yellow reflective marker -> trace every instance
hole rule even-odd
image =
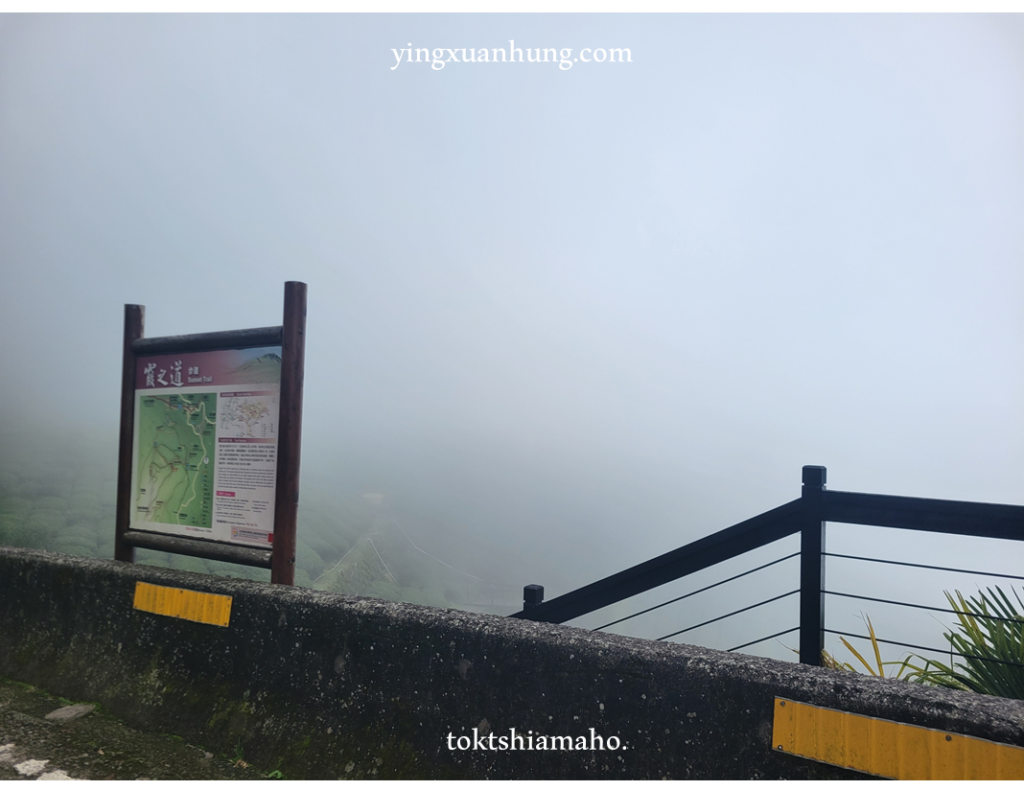
[[[775,698],[772,749],[817,761],[889,778],[912,780],[989,780],[1024,779],[1024,748],[918,726],[901,723]]]
[[[134,608],[141,611],[225,627],[229,625],[232,597],[177,588],[159,586],[137,581],[134,596]]]

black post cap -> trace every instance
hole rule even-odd
[[[802,481],[803,485],[813,487],[824,487],[826,483],[826,467],[822,466],[817,466],[809,465],[802,468]]]
[[[523,592],[524,608],[536,606],[543,602],[544,596],[544,587],[540,585],[532,584],[525,586]]]

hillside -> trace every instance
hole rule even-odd
[[[395,506],[390,495],[304,482],[299,513],[296,584],[322,590],[439,606],[507,614],[520,608],[522,585],[529,581],[530,571],[513,569],[530,567],[532,560],[527,555],[511,563],[508,549],[479,540],[480,531],[466,525],[431,520],[407,506]],[[99,442],[81,432],[5,431],[0,434],[0,445],[9,450],[0,455],[0,543],[85,556],[113,557],[116,484],[116,450],[110,442]],[[137,562],[158,566],[268,581],[268,571],[147,550],[137,550]]]

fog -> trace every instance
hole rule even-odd
[[[802,464],[826,465],[831,489],[1024,505],[1024,19],[1006,15],[491,15],[8,15],[0,17],[0,394],[6,419],[2,486],[17,490],[39,435],[104,468],[93,483],[105,503],[113,500],[124,304],[145,304],[147,337],[280,324],[284,281],[309,284],[301,506],[315,510],[323,555],[346,552],[359,530],[330,547],[331,519],[402,525],[424,559],[492,584],[510,612],[524,583],[544,584],[548,599],[798,497]],[[1024,556],[1017,548],[842,526],[830,532],[829,550],[1012,573]],[[797,586],[795,559],[680,607],[667,607],[630,632],[653,638]],[[943,589],[974,590],[985,579],[858,566],[856,578],[830,559],[829,580],[853,590],[941,606]],[[402,48],[628,50],[632,62],[395,63]],[[908,625],[908,609],[886,619],[878,605],[836,603],[828,616],[836,629],[864,632],[859,612],[910,643],[943,645],[939,624]],[[793,596],[749,622],[697,641],[722,649],[796,624]],[[796,550],[785,544],[684,582],[692,589]],[[361,515],[366,493],[383,494],[382,511]],[[683,594],[682,581],[644,605]],[[48,460],[34,474],[57,476]]]

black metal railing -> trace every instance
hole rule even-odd
[[[956,611],[825,590],[825,560],[829,557],[951,571],[960,569],[841,554],[830,554],[825,550],[826,522],[845,523],[1024,542],[1024,506],[980,503],[832,491],[826,490],[826,467],[806,466],[802,468],[802,497],[728,528],[593,583],[544,602],[542,586],[530,584],[524,591],[524,609],[511,617],[554,623],[566,622],[761,548],[794,534],[800,534],[800,551],[600,626],[600,630],[799,556],[799,584],[798,588],[659,638],[667,639],[793,595],[799,595],[799,626],[730,648],[735,651],[798,630],[800,662],[820,666],[825,634],[864,637],[825,628],[825,596],[855,597],[948,612]],[[878,639],[883,642],[946,653],[950,651]],[[984,573],[989,576],[1022,579],[1008,574]]]
[[[881,597],[877,595],[865,595],[826,589],[826,596],[934,613],[950,615],[964,615],[970,620],[986,620],[1011,623],[1024,630],[1024,622],[1018,617],[1011,617],[974,610],[967,612],[955,609]],[[830,552],[825,552],[825,557],[862,563],[877,563],[899,567],[985,577],[989,579],[1005,579],[1024,582],[1024,576],[965,568],[944,566]],[[1007,661],[989,656],[959,652],[950,645],[939,647],[883,638],[833,629],[824,628],[826,634],[863,640],[873,639],[877,643],[908,648],[917,651],[924,651],[950,657],[950,665],[953,657],[965,658],[1024,667],[1022,661]]]

